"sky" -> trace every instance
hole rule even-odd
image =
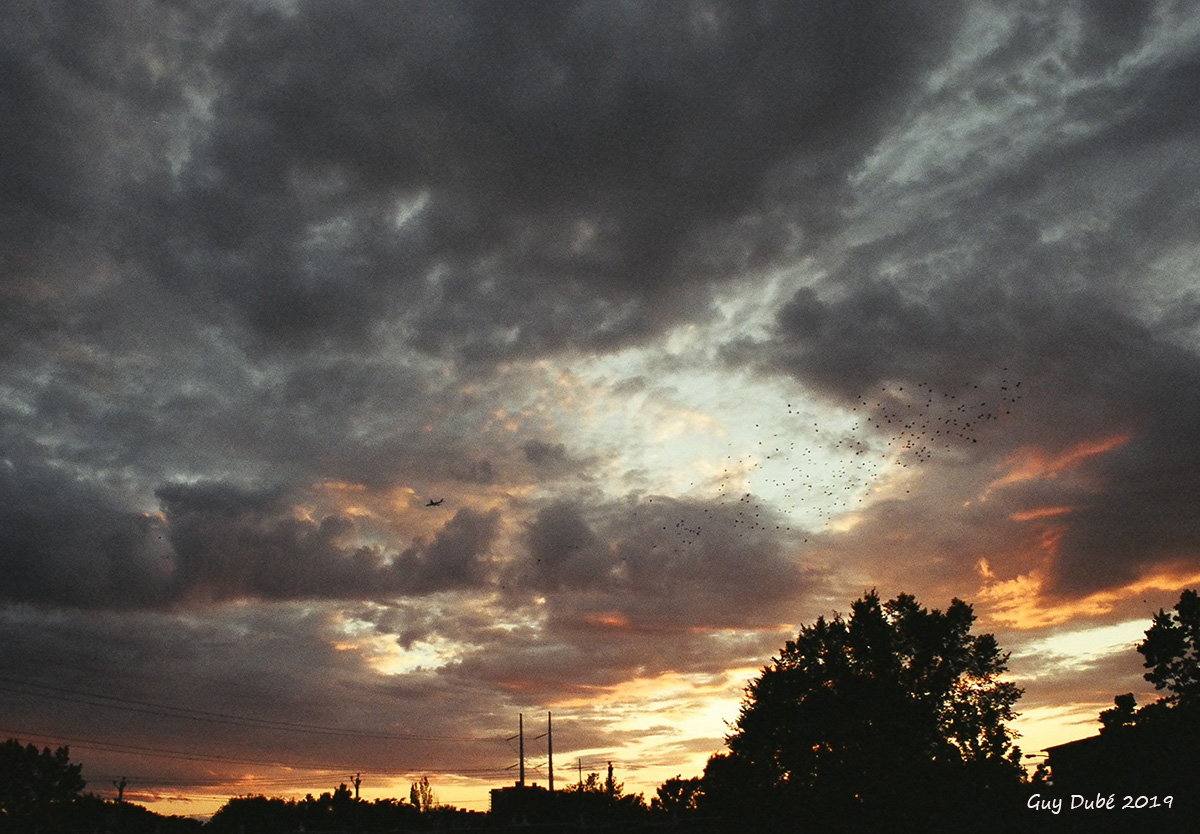
[[[546,784],[546,712],[552,712],[556,783],[607,768],[647,798],[666,777],[698,775],[727,734],[745,685],[801,625],[842,610],[869,589],[941,609],[961,597],[1010,654],[1009,675],[1025,689],[1017,724],[1026,753],[1097,731],[1096,715],[1123,691],[1154,700],[1135,649],[1154,613],[1200,583],[1200,238],[1200,16],[1191,2],[473,2],[12,0],[0,14],[0,737],[70,748],[93,792],[132,798],[164,813],[209,814],[232,794],[315,795],[361,773],[363,796],[403,796],[425,774],[442,800],[485,811],[488,790],[516,780],[518,720],[526,724],[527,780]]]

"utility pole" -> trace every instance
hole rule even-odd
[[[578,771],[579,785],[580,790],[582,791],[583,784],[582,777],[582,762],[580,757],[577,760]]]
[[[114,780],[113,785],[118,788],[117,811],[117,828],[118,832],[124,832],[125,828],[125,820],[124,803],[123,798],[124,790],[128,783],[125,776],[121,776],[119,780]]]
[[[552,736],[552,713],[548,711],[547,716],[547,743],[548,753],[549,791],[553,793],[554,789],[553,755]]]
[[[354,824],[356,831],[359,827],[360,808],[359,803],[359,791],[361,783],[361,772],[357,772],[352,778],[352,782],[354,786],[354,805],[352,809],[352,813]]]
[[[523,725],[523,714],[519,714],[519,786],[523,788],[525,785],[525,761],[524,748]]]

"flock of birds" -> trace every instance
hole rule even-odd
[[[927,383],[886,386],[857,398],[850,412],[858,418],[851,426],[823,430],[819,421],[782,429],[756,442],[752,453],[735,456],[733,441],[713,499],[659,501],[675,512],[651,511],[656,527],[651,548],[676,552],[700,542],[706,531],[720,530],[741,537],[772,531],[807,531],[831,525],[835,519],[866,500],[881,479],[913,465],[927,463],[940,453],[959,453],[984,439],[990,425],[1010,416],[1023,395],[1021,380],[1010,380],[1006,374],[993,384],[969,383],[947,392]],[[788,403],[788,418],[804,418],[803,412]]]
[[[1010,416],[1023,395],[1021,380],[1009,380],[1006,374],[992,384],[969,383],[947,392],[927,383],[886,386],[857,398],[849,413],[859,416],[851,425],[824,430],[818,421],[784,428],[756,442],[752,452],[735,456],[733,440],[713,498],[695,494],[688,498],[648,499],[638,526],[652,534],[651,549],[676,551],[701,543],[706,533],[717,531],[716,544],[728,544],[728,533],[740,537],[793,530],[810,531],[831,525],[834,520],[868,498],[879,480],[898,469],[930,462],[937,454],[980,443],[990,424]],[[787,403],[788,418],[804,418],[803,412]],[[445,499],[430,500],[425,507],[440,507]]]
[[[886,448],[905,454],[918,463],[930,459],[938,447],[950,451],[954,442],[978,443],[981,432],[989,422],[1012,414],[1012,409],[1022,397],[1020,380],[1012,381],[1002,377],[995,390],[988,392],[976,382],[959,393],[939,392],[926,383],[919,383],[904,397],[904,386],[897,386],[894,393],[884,386],[882,398],[860,398],[859,405],[870,413],[868,424],[878,431],[894,430]],[[903,467],[909,464],[901,457],[898,461]]]

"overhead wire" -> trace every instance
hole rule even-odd
[[[368,737],[373,739],[407,741],[430,741],[497,742],[503,740],[498,737],[480,736],[460,736],[370,731],[361,729],[310,724],[217,712],[125,698],[99,693],[74,690],[48,684],[18,680],[0,675],[0,691],[27,695],[157,716],[225,724],[235,726],[325,735]]]
[[[185,761],[212,762],[256,765],[325,773],[336,772],[362,771],[361,765],[346,763],[304,763],[251,758],[168,749],[91,739],[87,739],[7,728],[0,728],[0,733],[19,739],[41,739],[43,743],[62,744],[104,752],[132,754]],[[447,775],[485,775],[501,773],[498,768],[411,767],[386,771],[374,771],[377,775],[393,777],[409,776],[418,773],[436,772]]]
[[[446,741],[500,743],[510,742],[517,737],[429,735],[410,733],[382,732],[254,717],[230,713],[184,707],[75,689],[0,675],[0,691],[155,716],[284,732],[403,741]],[[360,764],[303,763],[160,748],[117,742],[0,729],[11,735],[49,739],[91,750],[185,761],[254,765],[306,771],[318,775],[363,770]],[[503,776],[518,765],[507,768],[414,767],[375,773],[383,778],[398,778],[432,772],[450,776]],[[601,761],[575,762],[576,766],[602,770],[611,762],[625,771],[642,769],[640,765],[605,757]],[[297,777],[293,780],[274,783],[263,780],[260,785],[310,785],[313,777]],[[245,776],[212,784],[242,784]],[[530,770],[542,774],[543,763],[528,765]]]

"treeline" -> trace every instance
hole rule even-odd
[[[82,793],[80,766],[70,762],[67,748],[40,750],[12,739],[0,747],[0,834],[74,832],[260,834],[538,828],[542,831],[630,831],[660,828],[702,834],[737,831],[885,830],[895,832],[1054,830],[1123,830],[1129,825],[1167,828],[1198,819],[1189,793],[1156,818],[1046,816],[1056,790],[1088,792],[1105,771],[1133,784],[1137,774],[1192,787],[1200,779],[1200,595],[1187,590],[1172,613],[1159,611],[1138,650],[1145,659],[1146,678],[1166,694],[1156,703],[1138,710],[1131,694],[1121,696],[1100,717],[1103,731],[1069,759],[1061,775],[1043,765],[1028,779],[1010,722],[1022,691],[1004,677],[1008,658],[990,634],[974,635],[972,606],[955,599],[945,611],[924,609],[908,594],[884,602],[872,591],[853,603],[850,612],[804,626],[750,683],[724,752],[711,756],[701,777],[667,779],[649,800],[593,773],[586,780],[554,793],[533,786],[495,791],[490,814],[440,806],[427,779],[413,784],[408,799],[358,800],[347,786],[299,800],[247,795],[230,799],[206,822],[156,815],[136,805],[115,803]],[[1152,756],[1134,768],[1127,763],[1149,748]],[[1177,755],[1153,755],[1177,747]]]
[[[0,834],[91,834],[95,832],[120,832],[124,834],[196,834],[204,829],[202,823],[193,819],[159,815],[133,803],[117,803],[83,791],[86,784],[81,775],[82,765],[70,761],[68,747],[52,750],[10,739],[0,745]]]
[[[429,804],[424,807],[411,801],[392,798],[369,801],[356,799],[347,785],[341,783],[336,790],[315,797],[309,795],[297,801],[261,796],[244,796],[230,799],[213,815],[205,827],[205,831],[217,834],[251,834],[255,832],[392,832],[467,828],[480,815],[447,806]]]

